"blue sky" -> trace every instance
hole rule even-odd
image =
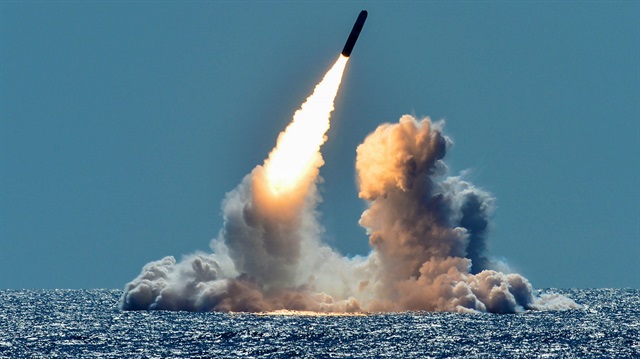
[[[220,202],[255,165],[261,164],[293,114],[338,56],[360,9],[368,9],[369,18],[347,66],[325,146],[321,212],[327,241],[344,254],[367,254],[369,239],[357,223],[365,204],[357,198],[354,167],[356,146],[382,122],[395,122],[405,113],[446,120],[445,131],[456,143],[446,159],[453,175],[468,170],[467,179],[498,197],[490,239],[490,254],[503,258],[537,287],[640,287],[640,4],[636,2],[281,2],[1,2],[0,7],[0,147],[0,288],[122,288],[149,261],[206,249],[221,227]]]

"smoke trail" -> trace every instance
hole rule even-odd
[[[329,271],[328,264],[352,268],[355,261],[340,257],[319,240],[323,230],[316,220],[315,208],[319,198],[316,185],[320,167],[324,164],[319,149],[325,141],[334,102],[348,58],[341,55],[334,65],[315,88],[313,93],[295,114],[292,122],[279,136],[276,147],[272,151],[263,166],[257,166],[236,189],[228,193],[223,203],[224,225],[219,237],[211,243],[215,254],[191,256],[178,263],[171,257],[146,265],[138,278],[127,285],[122,302],[123,309],[209,310],[258,311],[285,309],[305,309],[319,311],[353,311],[361,309],[354,298],[347,298],[337,301],[324,292],[337,292],[335,288],[316,293],[315,287],[327,285],[327,281],[321,278],[315,281],[319,274]]]
[[[257,279],[266,287],[282,287],[296,283],[301,247],[307,239],[318,237],[321,231],[313,212],[318,198],[315,184],[320,168],[324,163],[319,149],[326,140],[325,134],[330,124],[329,119],[345,66],[348,58],[342,56],[316,87],[313,93],[295,114],[292,122],[280,135],[274,148],[263,166],[258,166],[238,189],[228,197],[223,206],[225,224],[222,235],[238,271]]]
[[[188,256],[178,263],[172,256],[147,264],[139,276],[127,285],[122,300],[122,309],[150,309],[205,311],[258,311],[299,310],[326,312],[392,311],[417,310],[512,313],[524,310],[564,309],[577,307],[573,301],[553,293],[536,297],[528,280],[517,274],[506,274],[496,270],[504,266],[491,261],[486,254],[486,235],[494,204],[493,196],[459,177],[446,177],[447,169],[443,159],[452,141],[442,134],[443,122],[433,123],[427,118],[420,121],[406,114],[398,123],[380,125],[357,149],[356,168],[361,197],[370,205],[359,221],[369,234],[372,251],[367,257],[345,258],[322,242],[323,229],[317,221],[316,207],[320,199],[316,185],[323,160],[319,150],[324,142],[334,101],[347,60],[341,57],[294,116],[293,121],[279,137],[277,144],[263,165],[255,167],[223,201],[224,226],[219,235],[211,244],[213,254],[200,253]]]

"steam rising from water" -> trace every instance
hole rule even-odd
[[[362,215],[360,223],[367,231],[372,249],[368,256],[349,258],[340,255],[321,240],[323,229],[317,221],[316,208],[320,198],[317,188],[319,169],[324,163],[319,151],[329,127],[329,120],[347,58],[341,56],[294,117],[263,166],[256,166],[223,201],[224,225],[218,236],[211,243],[212,253],[199,253],[185,257],[179,263],[171,256],[147,264],[138,277],[127,285],[122,300],[122,308],[128,310],[146,309],[204,311],[245,311],[258,312],[286,310],[329,312],[398,311],[406,310],[515,312],[530,309],[565,309],[577,306],[569,299],[556,295],[544,295],[537,299],[529,282],[519,274],[508,274],[495,270],[504,266],[492,262],[485,253],[487,228],[493,208],[493,197],[459,177],[446,177],[447,169],[443,159],[452,142],[442,134],[443,122],[433,123],[427,118],[419,120],[405,114],[398,123],[380,125],[357,149],[356,168],[361,198],[369,203],[369,207]]]

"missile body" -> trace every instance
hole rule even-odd
[[[349,57],[354,47],[368,14],[366,10],[362,10],[359,15],[348,38],[342,51],[342,56]]]

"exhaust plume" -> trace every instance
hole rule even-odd
[[[326,133],[330,125],[330,115],[334,108],[333,104],[339,88],[348,57],[340,56],[335,64],[316,87],[313,93],[294,115],[293,120],[283,132],[279,135],[276,146],[272,151],[264,164],[268,186],[275,197],[293,190],[297,187],[305,187],[317,177],[319,169],[324,163],[320,151],[320,147],[326,140]]]
[[[316,211],[320,198],[317,188],[320,167],[325,164],[319,150],[325,141],[334,100],[348,59],[342,55],[294,116],[293,121],[278,138],[277,143],[262,166],[256,166],[222,202],[224,223],[219,235],[211,243],[212,253],[198,253],[185,257],[179,263],[171,256],[146,264],[138,277],[126,286],[120,305],[126,310],[154,309],[162,310],[266,312],[288,310],[323,312],[401,311],[410,310],[513,313],[525,310],[565,309],[578,307],[571,299],[549,293],[538,297],[527,279],[517,274],[503,272],[504,264],[494,262],[486,254],[486,238],[495,198],[458,176],[446,177],[447,169],[443,159],[453,142],[441,133],[444,123],[404,115],[398,123],[380,125],[357,149],[356,167],[360,198],[369,203],[360,220],[368,235],[372,250],[366,257],[348,258],[340,255],[322,241],[323,230]]]

